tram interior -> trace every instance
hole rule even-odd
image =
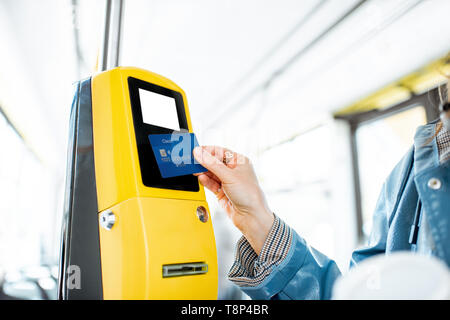
[[[140,67],[163,75],[179,84],[187,95],[194,131],[202,145],[224,145],[251,158],[271,209],[306,239],[312,246],[336,260],[341,270],[347,271],[352,250],[366,241],[370,232],[372,215],[379,192],[385,178],[406,151],[411,147],[416,127],[438,118],[437,88],[446,84],[446,78],[436,69],[450,67],[445,57],[450,49],[450,0],[396,0],[390,1],[368,0],[280,0],[217,1],[199,0],[125,0],[120,50],[120,65]],[[66,165],[69,116],[74,82],[92,75],[97,70],[101,42],[105,0],[0,0],[0,279],[2,296],[23,299],[56,299],[57,275]],[[227,273],[234,259],[235,244],[241,235],[217,203],[213,194],[207,191],[217,245],[219,266],[219,299],[249,299],[227,279]]]

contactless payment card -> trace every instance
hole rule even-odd
[[[167,178],[198,173],[205,172],[208,170],[200,165],[195,159],[192,152],[195,147],[199,145],[195,136],[193,133],[175,133],[171,134],[152,134],[148,136],[154,154],[162,177]]]

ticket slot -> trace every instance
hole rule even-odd
[[[163,265],[162,269],[163,273],[163,278],[171,277],[184,276],[192,275],[203,274],[208,272],[208,266],[207,264],[203,262],[198,262],[200,263],[187,263],[177,264]]]

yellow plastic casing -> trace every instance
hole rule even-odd
[[[216,248],[211,218],[205,223],[200,221],[196,213],[197,207],[202,206],[209,212],[203,187],[197,192],[181,191],[146,187],[142,181],[127,78],[132,77],[180,92],[183,98],[190,133],[192,129],[185,92],[170,80],[151,72],[136,68],[126,67],[119,67],[92,77],[92,100],[94,151],[98,203],[99,213],[109,209],[114,213],[116,220],[110,231],[100,227],[101,267],[104,299],[216,299],[218,277]],[[162,265],[203,262],[208,265],[207,273],[193,275],[163,278]]]

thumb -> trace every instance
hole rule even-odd
[[[193,151],[194,158],[203,166],[218,177],[222,182],[226,179],[230,169],[222,162],[202,147],[195,147]]]

